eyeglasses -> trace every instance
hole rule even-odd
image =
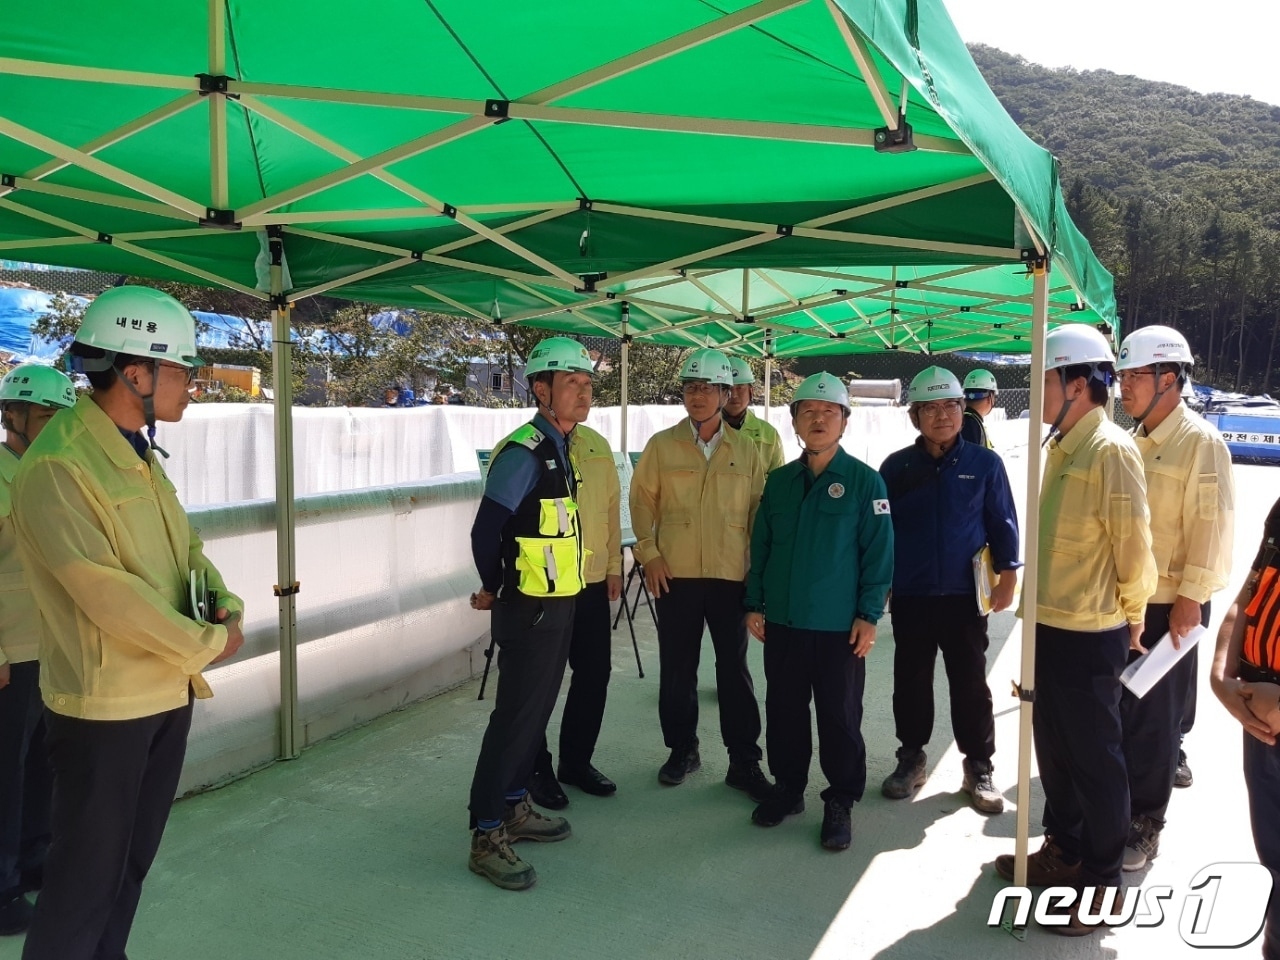
[[[954,416],[962,410],[962,401],[954,400],[939,400],[922,404],[918,409],[920,415],[929,419],[945,416]]]
[[[184,366],[163,361],[156,361],[156,367],[178,370],[183,373],[187,385],[194,383],[198,373],[198,368],[191,366]]]
[[[719,384],[703,381],[691,381],[683,384],[683,392],[688,395],[710,394],[719,392],[720,388]]]
[[[1116,379],[1121,383],[1126,383],[1135,382],[1139,377],[1148,376],[1157,376],[1156,371],[1150,370],[1137,370],[1127,370],[1116,372]]]

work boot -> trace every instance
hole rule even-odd
[[[546,817],[530,805],[528,793],[523,798],[507,808],[503,825],[510,842],[529,840],[544,842],[554,842],[568,838],[571,834],[571,827],[564,817]]]
[[[724,782],[733,788],[747,793],[751,800],[758,804],[765,802],[772,795],[773,785],[765,776],[758,761],[752,761],[745,763],[736,763],[731,760]]]
[[[1026,885],[1031,886],[1072,886],[1080,875],[1081,867],[1079,862],[1069,863],[1065,858],[1064,850],[1047,834],[1040,850],[1028,856]],[[1010,882],[1014,882],[1014,854],[999,855],[995,861],[995,869],[1002,878]]]
[[[825,801],[824,814],[820,837],[822,847],[828,850],[841,851],[848,849],[851,843],[851,833],[850,804],[843,800],[833,798]]]
[[[764,800],[759,803],[752,814],[752,821],[761,827],[772,827],[781,823],[785,817],[802,813],[805,808],[803,794],[779,783]]]
[[[1109,914],[1118,914],[1127,892],[1121,887],[1086,887],[1074,905],[1069,909],[1069,924],[1048,926],[1049,930],[1061,936],[1082,937],[1112,926],[1106,922],[1084,923],[1083,914],[1087,910],[1092,917],[1097,917],[1102,913],[1108,889],[1114,892]],[[1056,909],[1049,911],[1055,915],[1062,915],[1063,911]],[[1085,895],[1092,890],[1093,894],[1092,898],[1086,900]]]
[[[1193,785],[1193,776],[1188,764],[1186,755],[1184,751],[1180,749],[1178,756],[1178,761],[1175,771],[1173,785],[1178,788],[1187,788]]]
[[[696,743],[687,747],[681,747],[673,749],[667,762],[663,764],[659,771],[658,776],[659,781],[667,785],[678,785],[684,782],[687,776],[701,768],[700,754]]]
[[[926,764],[927,759],[923,749],[902,747],[897,750],[896,754],[898,761],[895,771],[883,781],[882,790],[883,795],[891,799],[905,799],[911,797],[927,780]]]
[[[972,761],[965,758],[962,791],[970,795],[972,807],[980,812],[988,814],[998,814],[1004,811],[1004,798],[994,785],[992,778],[992,764],[988,761]]]
[[[547,809],[558,810],[565,808],[569,803],[569,799],[550,767],[539,765],[530,776],[527,789],[535,804]]]
[[[29,927],[33,912],[33,907],[20,892],[9,891],[0,902],[0,936],[8,936],[15,935],[25,932]]]
[[[1139,815],[1131,822],[1129,835],[1125,849],[1122,870],[1126,872],[1134,872],[1142,869],[1152,860],[1158,856],[1159,848],[1159,840],[1162,824],[1148,816]]]

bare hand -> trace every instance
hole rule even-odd
[[[644,575],[647,587],[651,595],[656,599],[666,592],[670,592],[669,581],[671,577],[670,570],[665,560],[659,556],[643,565]]]
[[[1221,678],[1211,678],[1211,685],[1215,694],[1232,716],[1242,725],[1246,732],[1267,745],[1274,745],[1276,740],[1269,727],[1255,716],[1250,708],[1249,701],[1253,694],[1251,685],[1232,677]]]
[[[766,638],[765,633],[765,623],[763,615],[758,612],[747,612],[745,619],[745,624],[748,631],[755,639],[761,642],[765,642]]]
[[[616,601],[622,596],[623,579],[620,575],[608,574],[606,577],[606,585],[607,597],[610,602]]]
[[[0,665],[0,689],[2,689],[10,683],[11,673],[10,664],[7,662]]]
[[[852,647],[854,655],[865,658],[875,644],[876,626],[862,619],[855,619],[849,641]]]
[[[227,628],[227,642],[223,649],[209,664],[213,665],[224,661],[237,654],[244,642],[244,637],[240,625],[240,618],[238,614],[232,618],[226,608],[219,608],[216,613],[216,621],[222,624]]]
[[[1193,629],[1201,624],[1201,604],[1187,597],[1179,595],[1175,600],[1169,616],[1169,633],[1174,650],[1180,650],[1180,641],[1188,635]]]
[[[1005,570],[1000,575],[999,579],[992,592],[992,612],[999,612],[1009,608],[1012,604],[1017,581],[1017,575],[1015,570]]]
[[[1130,635],[1130,649],[1138,652],[1145,655],[1149,650],[1141,643],[1145,628],[1145,624],[1141,622],[1137,623],[1129,623]]]
[[[1280,730],[1280,685],[1266,682],[1247,683],[1243,683],[1244,692],[1248,695],[1247,706],[1254,717],[1267,726],[1269,733],[1274,737]]]
[[[480,611],[491,610],[496,600],[496,595],[482,588],[470,596],[470,606],[474,609]]]

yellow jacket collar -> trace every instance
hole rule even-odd
[[[88,396],[81,396],[73,410],[75,416],[79,417],[86,429],[102,447],[114,464],[122,469],[129,469],[142,462],[133,448],[120,432],[118,425]]]
[[[1105,417],[1105,409],[1100,406],[1092,410],[1083,417],[1064,435],[1057,440],[1057,444],[1065,454],[1072,455],[1101,424]]]

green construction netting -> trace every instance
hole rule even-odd
[[[1040,243],[1052,253],[1054,282],[1100,320],[1115,317],[1111,281],[1065,213],[1053,157],[1024,137],[987,88],[938,0],[734,0],[714,6],[698,0],[540,0],[368,0],[357,8],[335,2],[68,0],[54,16],[39,4],[14,7],[0,36],[0,256],[266,291],[268,232],[281,239],[294,299],[314,292],[596,333],[618,330],[625,293],[634,330],[668,342],[740,339],[751,326],[710,316],[741,300],[743,270],[767,270],[805,310],[779,315],[769,282],[750,272],[749,313],[773,302],[778,352],[899,348],[1019,347],[1000,319],[931,291],[928,305],[901,288],[886,334],[856,315],[886,310],[885,303],[850,296],[859,282],[821,276],[853,267],[872,291],[892,268],[924,278],[974,265],[1016,265]],[[904,106],[916,149],[885,153],[874,145],[892,131]],[[1020,286],[1006,306],[1011,322],[1022,316]],[[582,308],[548,316],[548,306]]]

